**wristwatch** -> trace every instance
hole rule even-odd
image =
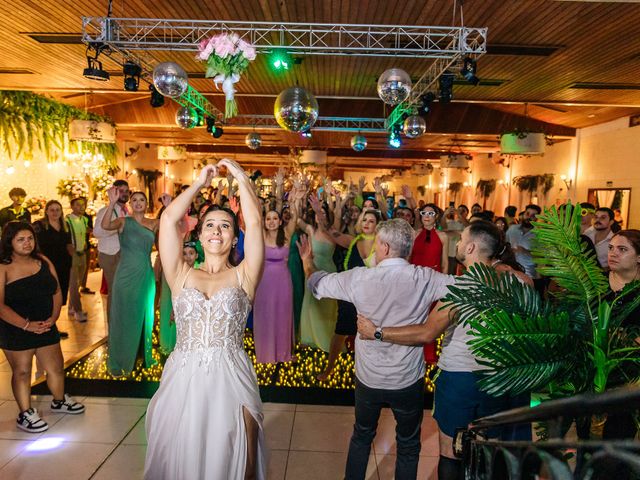
[[[377,327],[375,330],[374,334],[374,338],[379,341],[383,341],[383,331],[381,327]]]

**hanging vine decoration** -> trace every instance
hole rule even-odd
[[[425,196],[426,192],[426,187],[423,185],[419,185],[417,188],[418,193],[422,196]]]
[[[143,180],[144,187],[147,195],[148,201],[148,211],[153,214],[154,211],[154,205],[156,181],[163,174],[158,170],[153,170],[137,169],[137,172]]]
[[[493,179],[483,180],[482,179],[478,181],[476,188],[476,196],[482,197],[483,203],[483,209],[485,209],[487,200],[495,190],[497,185],[497,180]]]
[[[45,154],[48,159],[53,158],[55,149],[61,151],[65,146],[65,140],[69,127],[69,123],[74,119],[113,123],[111,119],[70,106],[31,92],[21,91],[0,91],[0,151],[12,158],[18,157],[22,154],[31,155],[35,146]],[[117,146],[112,143],[82,142],[82,146],[88,146],[97,154],[103,154],[109,173],[117,171]],[[77,152],[80,147],[80,142],[69,142],[70,153]],[[16,147],[15,152],[12,148],[12,142]]]
[[[513,183],[519,191],[529,193],[530,199],[540,188],[545,197],[554,185],[555,181],[555,174],[549,174],[533,175],[527,175],[514,177]]]

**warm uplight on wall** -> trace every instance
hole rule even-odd
[[[464,182],[463,185],[464,187],[468,187],[470,186],[469,182]]]
[[[563,175],[560,176],[560,179],[565,183],[567,190],[570,190],[572,187],[573,179],[563,174]]]

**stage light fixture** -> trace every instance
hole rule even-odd
[[[127,91],[138,91],[139,86],[140,78],[142,71],[141,67],[135,63],[128,61],[123,65],[124,85],[124,89]]]
[[[312,138],[312,135],[311,130],[309,127],[308,129],[301,131],[301,136],[304,138]]]
[[[215,127],[215,118],[210,117],[206,117],[206,129],[207,133],[212,134],[213,130]]]
[[[99,55],[103,52],[108,50],[108,46],[100,43],[92,43],[87,47],[86,56],[88,67],[83,70],[83,76],[88,79],[99,81],[108,81],[110,77],[109,73],[103,69],[102,64],[98,59]]]
[[[397,133],[393,132],[389,135],[388,142],[389,146],[390,146],[397,149],[401,147],[402,143],[400,135]]]
[[[423,117],[427,115],[431,110],[432,104],[436,97],[433,92],[428,92],[420,97],[420,103],[417,110],[418,115]]]
[[[150,83],[149,88],[151,92],[150,105],[154,108],[158,108],[163,106],[165,101],[165,97],[157,91],[154,85]]]
[[[213,138],[219,138],[222,136],[224,132],[222,127],[220,126],[214,126],[212,130],[212,134]]]
[[[276,70],[288,70],[290,66],[292,66],[294,62],[290,55],[284,50],[277,49],[270,55],[269,60],[270,65]]]
[[[477,66],[476,65],[476,61],[470,57],[465,57],[463,62],[463,66],[460,72],[463,77],[470,83],[474,85],[479,85],[480,79],[476,75]]]
[[[441,103],[449,103],[453,98],[453,92],[452,92],[454,80],[454,74],[446,70],[439,78],[439,99]]]

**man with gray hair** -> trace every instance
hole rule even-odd
[[[420,448],[420,434],[424,403],[424,382],[425,368],[422,347],[398,345],[383,342],[382,328],[420,324],[426,320],[432,303],[448,294],[447,286],[454,283],[454,277],[437,272],[427,267],[420,267],[409,264],[407,260],[411,252],[414,236],[413,228],[404,219],[393,219],[377,225],[375,245],[376,268],[361,267],[338,273],[314,272],[312,253],[305,238],[298,245],[308,279],[308,286],[316,298],[333,298],[353,303],[358,312],[371,319],[377,325],[375,342],[367,342],[356,337],[355,360],[356,379],[355,400],[355,422],[346,465],[346,480],[364,479],[372,441],[375,436],[381,408],[389,404],[396,420],[397,456],[395,474],[396,479],[416,479]]]

